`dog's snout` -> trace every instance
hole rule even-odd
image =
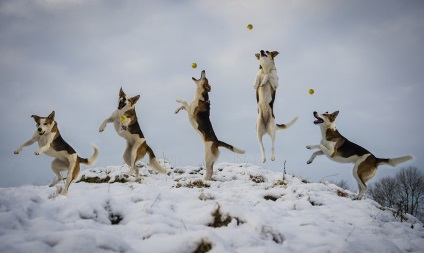
[[[260,50],[261,56],[266,57],[267,57],[267,56],[264,50],[261,50],[261,52]]]
[[[37,131],[40,132],[43,130],[40,128],[38,128]]]

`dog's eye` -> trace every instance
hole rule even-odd
[[[46,126],[48,124],[46,123],[42,124]]]

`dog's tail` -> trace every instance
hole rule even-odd
[[[231,145],[221,141],[218,141],[218,147],[224,147],[236,153],[240,154],[244,154],[245,152],[246,151],[237,148]]]
[[[403,157],[393,158],[387,159],[377,158],[377,164],[380,165],[389,165],[393,167],[394,167],[400,164],[413,159],[415,158],[412,156],[401,156]]]
[[[158,172],[160,173],[167,174],[167,170],[160,165],[156,158],[154,153],[150,147],[146,144],[147,146],[147,152],[149,156],[149,166],[153,168]]]
[[[90,166],[94,165],[97,160],[97,159],[99,155],[99,151],[97,146],[93,144],[92,146],[94,150],[94,151],[93,155],[89,158],[84,158],[78,157],[80,163],[86,164],[86,165]]]
[[[289,128],[290,127],[297,121],[298,117],[297,115],[295,118],[294,118],[289,122],[285,124],[276,124],[278,132],[279,131],[284,130]]]

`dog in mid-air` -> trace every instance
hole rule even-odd
[[[196,85],[196,90],[194,98],[190,104],[183,100],[179,99],[175,100],[183,105],[175,111],[175,115],[181,110],[187,110],[189,121],[193,127],[199,134],[203,140],[204,144],[204,150],[206,167],[205,180],[210,180],[213,173],[213,165],[220,155],[219,147],[224,147],[238,154],[243,154],[246,152],[219,140],[215,134],[210,119],[210,103],[208,94],[211,90],[211,86],[209,84],[204,71],[203,69],[200,79],[192,78]]]
[[[130,167],[130,171],[125,175],[130,176],[136,173],[136,181],[141,181],[139,171],[136,167],[136,162],[144,157],[146,153],[149,155],[149,166],[153,168],[157,171],[165,174],[167,173],[166,169],[161,166],[157,160],[151,148],[147,144],[139,124],[135,110],[135,104],[140,99],[140,95],[133,97],[128,97],[121,88],[119,93],[118,108],[113,112],[111,116],[104,121],[99,128],[99,132],[103,132],[108,122],[109,123],[113,123],[116,131],[118,135],[124,138],[127,142],[126,150],[124,152],[123,158],[126,164]]]
[[[393,167],[412,159],[412,156],[406,156],[388,159],[377,158],[370,152],[364,148],[350,141],[339,133],[335,124],[335,120],[340,111],[336,111],[331,114],[327,113],[321,114],[314,112],[313,114],[316,119],[313,124],[320,126],[322,137],[320,144],[306,146],[307,149],[317,149],[319,150],[313,153],[307,163],[308,164],[312,163],[316,156],[325,155],[331,160],[342,163],[354,163],[353,173],[358,185],[358,194],[354,199],[361,199],[367,190],[366,182],[372,178],[376,173],[379,165],[389,165]]]
[[[279,85],[277,71],[275,65],[274,59],[279,53],[276,51],[267,51],[261,50],[260,53],[254,54],[259,61],[259,70],[257,73],[254,84],[254,88],[256,91],[256,95],[258,107],[258,114],[256,128],[257,139],[260,145],[262,156],[262,162],[266,162],[266,158],[265,151],[262,139],[265,134],[269,135],[272,141],[271,161],[275,161],[275,151],[274,147],[276,130],[280,131],[281,130],[287,129],[294,124],[298,117],[293,118],[291,121],[285,124],[276,124],[273,109],[276,91]]]
[[[61,193],[62,195],[66,196],[71,183],[76,180],[80,170],[80,162],[89,166],[94,165],[98,157],[99,153],[97,146],[93,145],[94,153],[89,159],[79,157],[75,150],[62,138],[58,128],[58,123],[54,120],[55,114],[54,111],[47,117],[41,117],[36,115],[32,115],[36,123],[36,130],[31,139],[20,146],[14,153],[19,154],[24,147],[31,145],[35,142],[38,142],[39,149],[35,151],[35,156],[43,153],[54,158],[51,164],[51,168],[57,177],[57,179],[50,184],[49,187],[55,186],[58,183],[63,179],[60,173],[62,171],[67,171],[66,183]]]

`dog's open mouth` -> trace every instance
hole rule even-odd
[[[314,114],[313,114],[316,119],[314,122],[314,124],[320,124],[324,122],[324,120],[322,118],[318,117],[317,113],[315,111]]]
[[[44,135],[45,131],[39,132],[41,131],[36,132],[40,135]]]
[[[125,101],[120,101],[118,107],[119,111],[120,110],[125,107],[126,104]]]

